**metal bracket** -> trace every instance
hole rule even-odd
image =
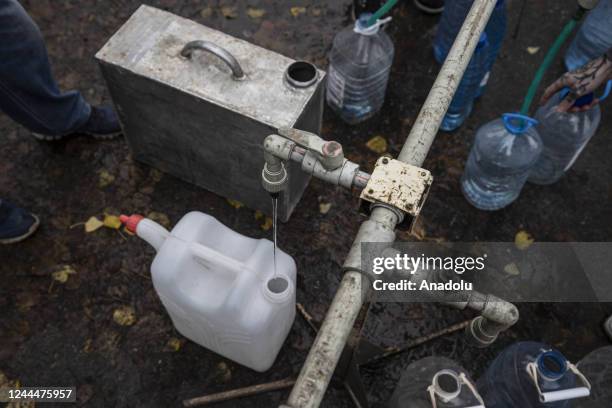
[[[373,172],[367,184],[361,193],[360,198],[361,202],[360,209],[364,213],[369,215],[371,204],[385,204],[411,216],[404,217],[404,221],[397,227],[409,229],[421,210],[433,181],[433,177],[429,171],[388,157],[381,157],[377,161]]]
[[[300,146],[316,154],[317,158],[326,170],[334,170],[341,166],[344,162],[344,156],[341,144],[335,141],[326,141],[317,135],[309,132],[293,128],[282,127],[278,129],[278,134],[291,140]]]

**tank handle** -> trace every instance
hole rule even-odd
[[[501,115],[506,128],[510,133],[515,134],[521,134],[523,133],[533,126],[537,125],[539,122],[535,119],[523,114],[517,113],[505,113]],[[519,124],[515,124],[516,121]]]
[[[243,80],[246,76],[242,68],[237,59],[227,50],[211,42],[202,40],[195,40],[197,41],[192,41],[186,44],[179,54],[182,56],[190,60],[194,50],[206,51],[215,55],[228,65],[232,72],[233,79],[238,80]]]
[[[583,386],[562,390],[547,392],[542,392],[538,379],[538,371],[536,362],[531,362],[527,364],[526,369],[529,375],[534,382],[536,388],[539,396],[540,402],[547,403],[570,400],[590,396],[591,385],[587,378],[583,375],[575,365],[567,361],[567,367],[583,382]]]
[[[462,372],[457,377],[457,379],[467,386],[472,392],[474,396],[478,401],[479,405],[470,406],[465,408],[485,408],[484,402],[482,398],[478,392],[475,385],[470,381],[466,374]],[[442,370],[441,372],[437,373],[433,380],[432,384],[427,388],[428,393],[429,392],[432,405],[432,408],[437,408],[436,387],[435,383],[437,374],[443,373],[455,375],[454,371],[448,370]],[[442,397],[443,402],[446,403],[455,398],[451,396],[452,397],[446,399]],[[458,392],[460,394],[460,387]]]
[[[237,271],[244,270],[251,270],[244,263],[229,257],[224,254],[196,242],[190,242],[189,249],[192,255],[208,264],[213,264]]]

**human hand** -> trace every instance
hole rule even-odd
[[[599,98],[594,98],[590,104],[580,107],[572,107],[575,101],[582,96],[593,92],[608,80],[612,78],[612,62],[605,55],[596,59],[573,71],[567,72],[546,89],[539,103],[544,104],[557,92],[565,87],[570,88],[570,93],[558,104],[557,111],[562,112],[578,112],[590,109],[599,102]]]

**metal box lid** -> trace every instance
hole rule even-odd
[[[96,58],[109,64],[120,66],[136,74],[181,90],[275,128],[293,126],[304,110],[317,88],[317,84],[323,80],[324,72],[317,69],[314,79],[308,87],[294,87],[285,77],[285,72],[294,60],[189,20],[158,9],[142,5],[97,54]],[[191,58],[182,57],[181,52],[187,43],[197,40],[204,40],[224,49],[236,58],[245,74],[245,78],[241,80],[235,79],[229,66],[214,53],[193,51]]]

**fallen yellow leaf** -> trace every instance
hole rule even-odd
[[[261,225],[261,229],[265,231],[267,231],[272,227],[273,223],[273,221],[271,217],[266,217],[264,224]]]
[[[200,16],[204,18],[207,18],[212,16],[213,12],[212,8],[210,7],[204,7],[200,12]]]
[[[302,14],[306,12],[306,7],[301,6],[297,6],[295,7],[291,7],[290,9],[290,13],[291,13],[293,17],[297,17]]]
[[[222,6],[221,8],[221,12],[223,16],[227,19],[233,19],[237,17],[237,8],[233,6]]]
[[[86,233],[90,233],[104,226],[104,223],[97,218],[92,216],[88,220],[84,225],[85,231]]]
[[[256,8],[252,7],[248,7],[247,11],[247,15],[251,18],[253,19],[257,19],[263,17],[266,13],[267,12],[263,9]]]
[[[515,263],[509,263],[511,264],[507,264],[504,268],[504,271],[508,274],[514,276],[518,276],[520,273],[520,271],[518,267]]]
[[[129,326],[133,325],[136,321],[136,317],[134,309],[130,306],[123,306],[114,310],[113,315],[113,320],[118,324],[122,326]]]
[[[326,214],[330,211],[332,204],[330,203],[319,203],[319,210],[321,214]]]
[[[103,225],[108,228],[115,229],[120,229],[122,225],[122,224],[118,216],[114,215],[105,214]]]
[[[372,137],[366,144],[366,147],[372,151],[378,154],[382,154],[386,152],[388,148],[388,146],[387,142],[385,138],[379,135]]]
[[[226,199],[229,204],[236,209],[239,209],[245,205],[241,202],[236,200],[230,199]]]
[[[540,49],[540,47],[538,46],[529,46],[531,47],[527,47],[527,52],[531,55],[533,55],[537,53]]]
[[[68,265],[64,265],[57,271],[52,273],[52,278],[61,283],[66,283],[70,275],[73,275],[77,273],[75,269],[72,266]]]
[[[256,220],[259,220],[264,218],[264,214],[260,210],[256,210],[254,216]]]
[[[103,169],[99,171],[99,187],[102,188],[106,187],[114,182],[115,178],[115,176],[109,173],[106,169]]]
[[[174,337],[171,337],[167,342],[166,346],[166,350],[175,352],[179,351],[183,344],[184,344],[184,340],[179,339]]]
[[[527,232],[523,230],[521,230],[516,234],[515,239],[515,246],[520,250],[524,250],[528,248],[534,242],[534,238]]]
[[[93,350],[93,342],[91,338],[90,338],[86,340],[83,346],[83,352],[88,353],[92,352]]]
[[[150,212],[146,217],[154,221],[167,228],[171,227],[170,226],[170,222],[169,218],[166,214],[159,212]]]
[[[225,383],[230,381],[232,377],[232,372],[229,366],[225,362],[221,362],[216,366],[215,373],[215,377],[220,380],[220,381]]]

